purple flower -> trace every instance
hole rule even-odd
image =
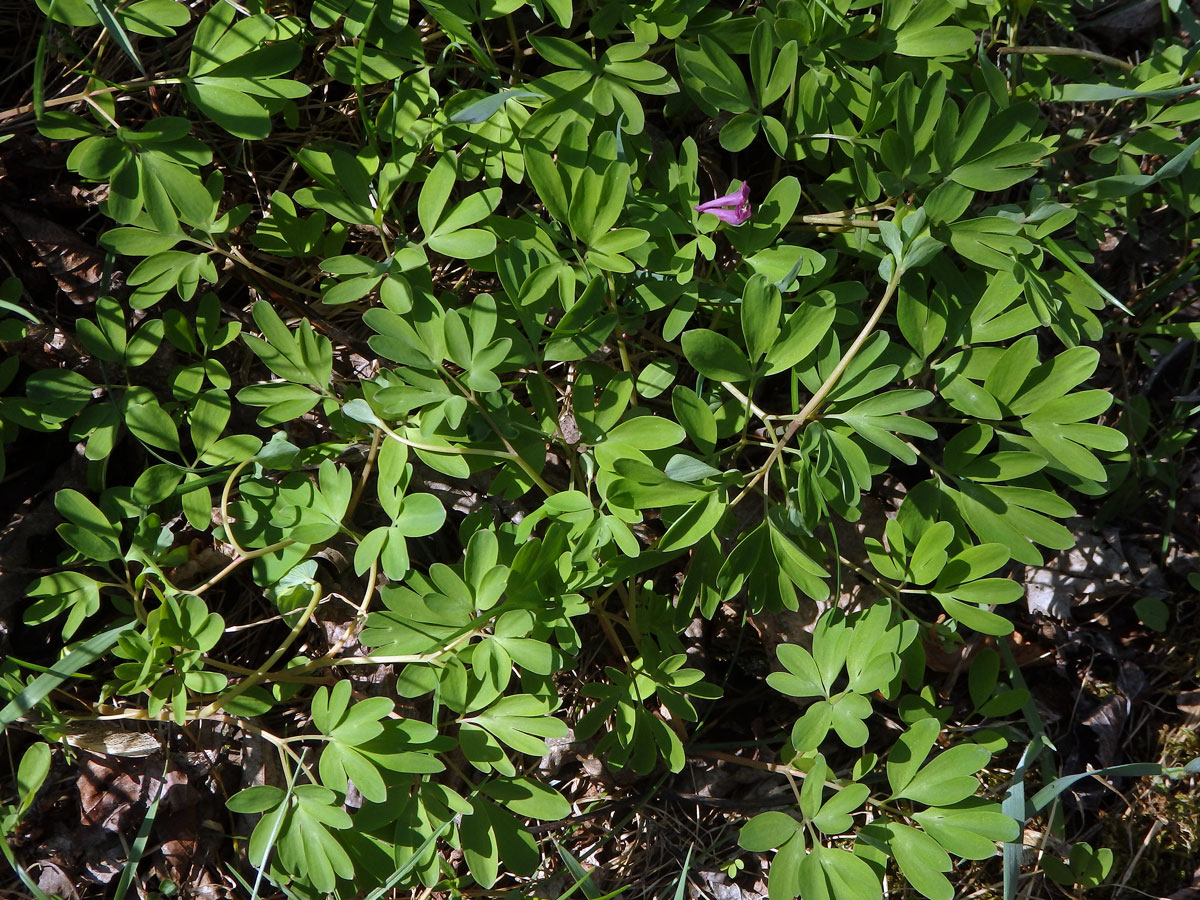
[[[744,182],[739,190],[700,204],[693,208],[698,212],[712,214],[725,223],[736,226],[744,223],[751,217],[751,209],[749,199],[749,184]]]

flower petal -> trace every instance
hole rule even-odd
[[[749,187],[747,183],[743,183],[742,187],[738,191],[730,193],[698,205],[695,209],[702,212],[707,212],[714,208],[736,205],[737,204],[748,202],[749,192]]]
[[[747,210],[744,215],[741,210],[724,208],[720,209],[707,210],[708,213],[715,216],[722,221],[728,224],[739,225],[746,221],[750,217]]]
[[[733,225],[740,225],[746,222],[751,216],[751,209],[749,201],[750,191],[749,184],[744,181],[739,190],[697,205],[693,207],[695,211],[714,215],[723,222]]]

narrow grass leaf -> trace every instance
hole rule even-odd
[[[674,896],[674,900],[683,900],[686,894],[687,880],[691,860],[695,845],[692,843],[689,847],[677,885]]]
[[[34,707],[52,691],[82,668],[97,659],[116,643],[121,634],[132,628],[135,623],[128,622],[83,641],[65,657],[36,679],[0,711],[0,729],[5,728]]]
[[[32,86],[32,102],[35,118],[41,119],[44,113],[45,75],[48,52],[48,35],[54,23],[53,18],[57,0],[51,0],[36,48]]]
[[[1163,766],[1157,763],[1131,763],[1097,769],[1058,778],[1037,792],[1030,802],[1034,812],[1040,812],[1064,791],[1078,781],[1091,777],[1100,777],[1123,776],[1137,777],[1159,775],[1163,773]]]
[[[453,820],[449,820],[444,823],[427,838],[412,856],[396,869],[382,885],[368,895],[364,900],[380,900],[405,878],[425,853],[449,828],[453,824]]]
[[[1030,765],[1040,757],[1044,745],[1041,735],[1035,735],[1026,748],[1013,775],[1013,781],[1001,804],[1001,811],[1015,820],[1021,825],[1021,833],[1015,841],[1005,842],[1003,846],[1003,900],[1015,900],[1020,872],[1023,849],[1024,824],[1026,820],[1025,809],[1025,775]]]
[[[114,895],[114,900],[123,900],[132,883],[143,855],[156,819],[160,802],[168,787],[165,780],[167,768],[164,764],[163,779],[153,800],[150,804],[129,852],[128,859],[119,879]]]
[[[0,840],[0,852],[34,899],[37,900],[53,900],[50,896],[40,889],[37,883],[19,863],[8,844],[7,840]]]
[[[125,55],[131,60],[144,77],[147,73],[123,26],[103,0],[88,0],[89,5],[105,29]]]
[[[590,873],[583,867],[579,860],[564,847],[555,840],[554,843],[558,853],[570,873],[577,881],[587,900],[600,900],[600,892],[590,877]]]
[[[1094,279],[1051,238],[1047,236],[1042,239],[1045,246],[1069,271],[1082,279],[1108,302],[1112,304],[1128,315],[1133,316],[1133,311]]]

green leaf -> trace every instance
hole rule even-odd
[[[848,851],[823,847],[818,843],[801,862],[799,868],[799,895],[808,900],[881,900],[882,888],[879,878],[868,863]]]
[[[1085,778],[1106,776],[1125,777],[1141,777],[1162,774],[1162,765],[1155,763],[1132,763],[1102,768],[1087,772],[1060,777],[1044,787],[1035,794],[1029,803],[1035,812],[1040,812],[1071,785]]]
[[[1074,539],[1069,530],[1059,523],[1047,518],[1047,514],[1062,518],[1073,515],[1075,509],[1057,495],[1035,488],[985,485],[960,479],[956,481],[960,491],[945,489],[970,527],[983,541],[1004,544],[1014,559],[1028,565],[1040,565],[1043,559],[1032,543],[1058,550],[1067,549],[1074,545]]]
[[[417,205],[418,219],[422,229],[428,236],[433,234],[442,218],[457,176],[453,156],[443,155],[437,161],[423,182]]]
[[[888,845],[901,871],[915,889],[930,900],[952,900],[955,892],[952,884],[942,873],[950,872],[953,867],[950,858],[942,847],[932,837],[917,829],[895,822],[890,822],[885,825],[888,831]]]
[[[861,808],[870,793],[870,789],[865,785],[858,783],[853,783],[841,789],[822,805],[819,812],[812,820],[815,827],[824,833],[832,836],[845,833],[850,830],[853,824],[852,813]]]
[[[264,866],[269,836],[276,826],[277,816],[282,818],[278,844],[279,860],[285,870],[304,874],[318,891],[331,892],[336,885],[338,877],[349,878],[354,875],[354,864],[333,832],[351,827],[352,819],[336,802],[336,794],[318,785],[306,784],[294,787],[292,800],[261,819],[250,839],[250,858],[255,865]]]
[[[540,756],[548,752],[544,738],[565,736],[568,727],[561,721],[550,716],[548,703],[530,695],[514,695],[501,698],[484,712],[475,714],[465,721],[476,723],[512,749],[528,754]]]
[[[936,742],[941,730],[939,720],[932,718],[923,718],[916,722],[898,738],[888,758],[886,769],[889,784],[895,797],[910,784]]]
[[[868,697],[850,692],[846,692],[833,698],[831,725],[840,740],[849,747],[855,748],[863,746],[869,737],[869,731],[864,721],[874,712]]]
[[[981,745],[967,743],[953,746],[930,761],[901,789],[894,793],[895,797],[909,799],[932,806],[948,806],[973,795],[980,785],[974,774],[987,765],[991,758],[991,753]]]
[[[262,14],[236,19],[227,4],[216,4],[205,16],[195,31],[189,63],[188,78],[184,83],[184,95],[204,114],[234,136],[250,140],[262,139],[270,134],[272,113],[283,107],[285,101],[308,95],[308,86],[277,76],[292,70],[300,61],[301,49],[294,39],[268,43],[279,32],[279,26],[269,15]]]
[[[283,799],[285,794],[283,789],[270,785],[257,785],[240,791],[228,799],[226,805],[230,811],[240,814],[249,814],[260,813],[278,806]]]
[[[780,811],[768,811],[755,816],[743,825],[739,831],[738,844],[744,849],[753,853],[759,853],[779,847],[801,831],[801,824],[794,818]]]
[[[1194,86],[1189,84],[1160,89],[1144,90],[1126,88],[1108,84],[1091,83],[1093,84],[1061,84],[1052,89],[1051,96],[1055,101],[1090,103],[1132,99],[1169,100],[1177,98],[1194,90]]]
[[[29,808],[49,773],[52,755],[51,747],[45,742],[35,742],[22,755],[16,774],[16,784],[18,796],[18,815]]]
[[[731,340],[723,335],[707,329],[694,329],[683,334],[681,340],[682,349],[689,363],[703,375],[718,381],[744,382],[750,380],[753,373],[744,351]]]
[[[823,794],[824,784],[830,773],[823,756],[819,752],[813,761],[800,790],[799,803],[800,810],[805,819],[810,821],[815,818],[820,809]]]
[[[394,527],[398,533],[406,537],[421,537],[432,534],[440,529],[446,520],[446,511],[440,500],[432,494],[426,493],[410,494],[403,499],[399,515],[394,520]]]
[[[698,48],[681,41],[676,42],[676,56],[678,60],[684,86],[695,94],[703,106],[707,106],[714,111],[719,110],[732,113],[743,113],[753,108],[754,102],[741,70],[720,45],[701,33]]]
[[[689,509],[673,522],[658,543],[656,550],[665,553],[680,550],[691,546],[716,527],[725,513],[727,506],[719,494],[713,493],[706,498],[693,504]]]
[[[896,36],[895,53],[904,56],[929,58],[962,56],[975,47],[975,34],[969,29],[959,26],[938,25],[918,30],[905,29]]]
[[[178,429],[173,419],[160,405],[153,393],[147,389],[135,387],[128,390],[123,398],[122,411],[126,425],[135,436],[149,445],[178,453],[180,449]]]
[[[701,452],[711,453],[715,447],[718,434],[716,419],[712,411],[691,388],[680,385],[673,389],[671,398],[672,410],[689,437]]]
[[[73,636],[85,619],[100,611],[99,583],[80,572],[64,571],[36,578],[26,590],[28,597],[37,599],[25,609],[22,619],[26,624],[40,624],[56,617],[66,610],[70,610],[62,629],[64,639]]]
[[[652,451],[677,446],[687,437],[686,433],[682,427],[669,419],[656,416],[639,416],[626,420],[608,433],[607,439],[628,444],[645,451]]]
[[[449,117],[448,121],[455,124],[480,124],[491,118],[510,100],[538,99],[541,95],[530,91],[512,88],[506,88],[495,94],[489,95],[475,101],[459,110]]]
[[[955,535],[953,525],[947,522],[937,522],[924,533],[913,552],[908,569],[912,581],[917,584],[926,584],[938,577],[945,567],[948,557],[946,550]]]
[[[779,337],[767,354],[767,375],[775,375],[787,371],[797,365],[821,344],[833,323],[837,308],[832,295],[820,296],[822,302],[808,301],[798,310],[787,316],[783,324]]]
[[[791,696],[800,697],[827,696],[827,689],[812,654],[802,647],[792,644],[781,644],[775,649],[780,662],[787,671],[770,673],[767,677],[767,683],[774,689]]]
[[[99,508],[77,491],[66,489],[55,494],[55,507],[69,522],[58,525],[56,529],[66,542],[87,557],[99,563],[121,558],[122,554],[119,540],[120,528],[109,520]]]
[[[198,454],[204,453],[216,443],[228,422],[231,414],[231,404],[228,394],[224,391],[215,388],[200,394],[193,400],[193,405],[189,417],[189,428],[192,441]]]
[[[1102,178],[1076,186],[1074,190],[1082,196],[1092,199],[1109,200],[1125,197],[1147,189],[1160,182],[1177,177],[1182,174],[1200,148],[1200,137],[1187,145],[1150,175],[1144,174],[1119,175]]]
[[[751,363],[757,363],[773,346],[780,333],[780,317],[782,309],[782,299],[779,290],[762,275],[754,275],[747,282],[741,306],[741,326]]]
[[[139,0],[122,10],[122,18],[129,31],[154,37],[166,38],[175,37],[175,29],[188,23],[191,16],[187,7],[177,0]]]
[[[571,804],[555,789],[532,778],[519,777],[505,780],[493,780],[485,783],[481,788],[484,793],[518,815],[545,821],[561,820],[571,813]]]
[[[826,417],[844,422],[869,442],[888,452],[904,463],[910,465],[915,464],[917,458],[914,450],[895,434],[902,434],[925,439],[933,439],[937,432],[931,425],[918,419],[899,414],[928,404],[934,398],[930,392],[916,390],[888,391],[861,401],[849,411],[832,413]]]
[[[912,818],[941,846],[949,853],[966,859],[981,860],[996,855],[996,841],[1013,841],[1021,831],[1015,820],[1001,812],[998,804],[990,803],[978,798],[972,798],[950,807],[927,809],[913,814]]]

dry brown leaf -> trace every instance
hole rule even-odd
[[[86,753],[81,772],[77,782],[80,796],[80,819],[84,826],[102,828],[109,831],[122,832],[130,825],[134,807],[143,801],[144,795],[150,786],[145,762],[138,759],[107,756],[101,757]]]
[[[194,882],[194,871],[202,865],[199,817],[202,799],[198,791],[191,786],[186,775],[178,770],[171,770],[166,774],[165,791],[158,812],[161,821],[170,825],[163,830],[167,835],[160,848],[167,877],[178,884],[188,885]]]
[[[9,204],[0,204],[0,212],[30,246],[39,261],[52,275],[64,293],[77,304],[91,303],[98,299],[104,264],[104,256],[98,249],[84,241],[76,233],[44,217],[33,215]]]

